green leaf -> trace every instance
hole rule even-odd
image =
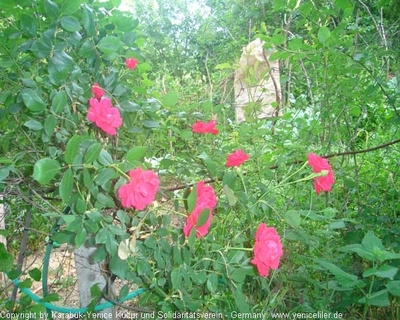
[[[137,272],[139,276],[145,275],[147,276],[151,275],[151,267],[150,263],[146,260],[144,259],[142,259],[137,262]]]
[[[373,275],[374,275],[381,278],[386,278],[393,279],[396,274],[397,274],[398,270],[398,268],[388,265],[382,265],[379,269],[373,268],[371,268],[367,270],[363,273],[363,277],[367,277]]]
[[[233,270],[233,271],[230,275],[230,277],[234,282],[239,283],[243,283],[245,280],[247,273],[247,271],[245,269],[241,268],[237,268]]]
[[[114,169],[110,168],[103,168],[98,171],[98,175],[94,178],[96,179],[94,180],[97,185],[103,185],[109,181],[118,177],[119,176],[117,172]]]
[[[50,18],[50,20],[56,20],[59,16],[60,12],[59,8],[55,2],[49,0],[45,0],[44,3],[46,15],[46,18]]]
[[[339,248],[339,251],[346,252],[353,252],[357,253],[360,257],[364,258],[370,261],[374,261],[378,259],[377,258],[371,251],[365,249],[365,247],[360,244],[351,244],[353,245],[349,245]]]
[[[65,0],[63,4],[62,5],[61,10],[62,14],[67,15],[74,13],[80,9],[80,6],[82,2],[82,0]]]
[[[67,96],[65,92],[63,91],[59,92],[58,92],[53,96],[52,101],[52,108],[55,113],[58,114],[64,111],[67,106]]]
[[[98,206],[109,208],[115,207],[115,204],[113,199],[110,195],[102,193],[99,193],[97,196],[96,200],[97,200],[95,205]]]
[[[162,102],[165,107],[172,107],[176,105],[179,99],[179,97],[177,93],[172,91],[166,94]]]
[[[93,16],[93,12],[86,4],[82,9],[82,18],[83,26],[89,37],[90,36],[94,36],[95,34],[95,25]]]
[[[273,0],[273,9],[274,11],[278,11],[282,10],[286,8],[286,0]]]
[[[374,293],[370,294],[363,298],[358,301],[358,303],[366,304],[379,307],[389,307],[390,305],[389,297],[387,288]]]
[[[210,273],[208,276],[206,284],[207,289],[212,293],[216,292],[218,288],[218,278],[217,274],[214,273]]]
[[[315,259],[313,260],[320,264],[323,268],[327,270],[334,275],[340,285],[342,285],[346,287],[353,287],[357,284],[358,280],[357,276],[346,272],[334,264],[325,260],[321,259]]]
[[[331,223],[327,226],[327,228],[332,230],[333,229],[342,229],[346,228],[346,225],[344,221],[335,221]]]
[[[114,36],[104,36],[99,42],[97,46],[100,51],[107,54],[113,53],[117,51],[121,48],[122,44],[119,38]]]
[[[228,187],[228,185],[224,185],[223,188],[223,190],[228,200],[228,204],[231,206],[233,206],[235,205],[237,201],[237,197],[235,195],[233,190]]]
[[[68,142],[66,146],[65,154],[64,155],[64,159],[67,164],[72,164],[74,159],[76,155],[78,155],[79,150],[79,146],[81,142],[84,139],[80,136],[76,135],[74,135]]]
[[[212,159],[207,153],[203,152],[197,157],[201,159],[202,159],[207,169],[210,173],[212,176],[216,176],[217,174],[216,166]]]
[[[147,128],[156,128],[160,127],[160,126],[159,122],[154,120],[147,119],[142,121],[143,126]]]
[[[86,229],[82,226],[82,227],[77,233],[75,239],[75,244],[76,248],[78,248],[82,245],[83,245],[86,240],[87,234],[87,233]]]
[[[173,269],[171,273],[171,278],[172,288],[175,289],[180,289],[182,284],[182,275],[179,269]]]
[[[232,67],[230,63],[224,62],[226,63],[222,63],[215,66],[216,71],[217,70],[228,69],[232,69]]]
[[[32,119],[28,120],[28,121],[24,123],[24,126],[28,127],[30,130],[37,131],[43,129],[43,125],[39,122],[33,119]]]
[[[75,32],[80,30],[81,29],[81,25],[80,24],[74,17],[70,16],[63,16],[60,20],[61,25],[64,30],[71,32]]]
[[[373,251],[372,250],[380,249],[378,250],[385,250],[385,248],[382,243],[382,242],[372,231],[368,231],[366,235],[364,237],[362,241],[362,245],[363,245],[365,249]]]
[[[113,256],[110,260],[110,271],[118,277],[119,279],[124,280],[128,278],[130,273],[130,268],[128,263],[127,262],[120,259],[116,256]]]
[[[204,209],[203,209],[199,215],[197,220],[196,222],[196,226],[199,227],[203,226],[206,223],[209,218],[210,214],[210,209],[206,208]]]
[[[78,55],[83,58],[88,58],[94,56],[95,54],[95,47],[94,43],[92,39],[86,39],[80,48]]]
[[[249,314],[250,310],[249,304],[247,303],[245,295],[242,293],[242,289],[240,288],[236,288],[235,293],[234,293],[236,305],[238,309],[239,312]]]
[[[93,183],[94,183],[89,171],[87,168],[84,168],[83,171],[83,181],[84,185],[87,189],[91,189],[92,185],[93,187]]]
[[[197,191],[196,186],[193,186],[192,190],[191,191],[189,190],[190,193],[189,194],[187,198],[187,211],[191,214],[193,211],[195,207],[197,200]]]
[[[147,150],[147,147],[143,146],[136,146],[128,151],[125,157],[125,158],[128,162],[135,163],[135,162],[143,159]]]
[[[99,143],[94,143],[88,148],[84,158],[84,163],[87,164],[93,163],[93,162],[97,160],[99,156],[102,149],[102,145]]]
[[[91,257],[95,263],[102,261],[106,258],[107,254],[107,252],[104,245],[99,245],[101,246],[97,246],[97,248],[95,252],[93,253]]]
[[[38,268],[34,268],[34,269],[28,271],[28,273],[31,278],[36,281],[40,281],[41,277],[41,272]]]
[[[324,45],[331,36],[331,33],[328,27],[324,26],[320,28],[318,32],[318,39],[320,43]]]
[[[34,37],[36,36],[37,28],[37,20],[35,19],[31,16],[24,14],[23,14],[20,19],[21,25],[21,29],[30,37]]]
[[[301,218],[299,213],[295,210],[288,210],[285,214],[284,216],[285,220],[290,226],[294,228],[298,228],[300,226],[301,222]]]
[[[118,296],[119,300],[123,300],[128,295],[130,290],[130,286],[127,284],[126,284],[120,289],[119,294]]]
[[[49,114],[51,115],[48,115],[45,121],[44,126],[45,131],[46,135],[50,137],[53,134],[55,126],[56,126],[56,120],[54,116],[55,115]]]
[[[223,185],[227,185],[230,189],[234,190],[235,184],[237,178],[237,174],[233,171],[231,170],[226,170],[223,177]]]
[[[74,233],[68,232],[58,232],[53,235],[52,240],[60,244],[65,243],[74,244],[74,239],[76,235]]]
[[[14,260],[12,255],[7,251],[3,243],[0,243],[0,271],[2,272],[6,272],[10,271],[13,266],[13,264]]]
[[[73,173],[71,168],[69,168],[64,174],[59,187],[59,192],[60,196],[64,203],[69,204],[70,204],[70,200],[72,192],[73,184]]]
[[[37,58],[42,59],[50,55],[52,49],[51,44],[47,43],[47,42],[39,40],[35,41],[34,41],[30,49],[34,54]]]
[[[101,244],[106,242],[109,232],[107,228],[101,228],[97,233],[95,237],[95,240],[96,244]]]
[[[52,64],[53,63],[56,70],[60,72],[65,72],[71,69],[75,64],[73,58],[63,51],[56,51],[51,59]]]
[[[145,246],[151,249],[155,249],[157,245],[157,243],[156,238],[152,235],[151,235],[147,237],[144,242]]]
[[[391,281],[386,284],[386,287],[389,293],[395,296],[400,297],[400,280],[395,280],[397,281]]]
[[[111,156],[106,150],[102,149],[98,158],[99,163],[103,165],[103,166],[107,166],[108,165],[113,164],[113,160]]]
[[[39,112],[44,111],[44,110],[46,106],[44,102],[41,98],[36,92],[31,89],[26,89],[21,93],[22,95],[22,99],[26,107],[30,110],[34,112]]]
[[[140,110],[141,108],[141,106],[139,104],[132,102],[128,100],[126,100],[122,102],[121,101],[120,106],[124,111],[129,112],[136,112]]]
[[[43,185],[47,183],[57,175],[61,168],[59,162],[53,159],[47,158],[43,158],[36,162],[34,166],[33,174],[33,178],[41,184]]]
[[[8,168],[0,168],[0,182],[4,181],[9,175],[10,171]]]
[[[59,299],[59,295],[56,293],[51,293],[49,294],[39,300],[42,302],[47,302],[58,301]]]

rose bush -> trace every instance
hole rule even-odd
[[[34,178],[28,185],[40,185],[40,191],[51,189],[53,200],[48,205],[51,210],[58,209],[53,218],[63,221],[61,230],[52,237],[60,243],[69,243],[77,247],[90,242],[96,249],[91,259],[96,262],[107,259],[111,274],[147,291],[139,298],[141,306],[164,311],[210,311],[219,312],[267,310],[277,302],[272,298],[282,285],[288,281],[287,273],[294,272],[292,264],[297,247],[306,246],[306,250],[315,250],[318,237],[302,228],[303,221],[311,218],[313,223],[328,222],[319,228],[332,237],[340,222],[320,199],[305,211],[296,196],[300,192],[305,200],[309,196],[303,182],[313,179],[316,193],[329,192],[334,182],[333,170],[326,160],[310,152],[307,163],[316,174],[327,171],[325,176],[301,177],[304,166],[297,170],[297,160],[303,158],[304,148],[290,150],[267,143],[265,139],[272,139],[264,123],[232,125],[218,114],[207,115],[205,110],[201,118],[213,117],[208,123],[197,119],[197,114],[174,113],[168,110],[181,103],[175,95],[157,93],[157,98],[150,98],[154,92],[150,63],[132,58],[122,59],[133,54],[141,58],[136,22],[116,10],[102,11],[85,4],[75,11],[66,5],[58,6],[56,2],[44,1],[41,33],[35,37],[23,30],[19,44],[12,50],[26,50],[20,54],[31,63],[21,63],[20,81],[15,88],[7,81],[1,99],[7,107],[7,119],[18,119],[17,127],[28,134],[22,145],[32,145],[33,153],[28,156],[23,153],[26,162],[10,171],[25,176],[17,170],[27,167],[26,176]],[[86,118],[102,130],[94,134]],[[63,206],[71,207],[71,215],[61,214]],[[24,78],[36,71],[40,70],[40,77]],[[204,136],[193,137],[193,133],[212,134],[203,141]],[[123,298],[128,290],[126,285],[119,293]],[[16,163],[22,161],[19,152],[15,156]],[[76,35],[78,26],[82,32],[81,39]],[[28,29],[30,24],[24,19],[23,27]],[[231,166],[243,166],[238,170],[230,170]],[[278,163],[276,174],[270,168]],[[251,165],[242,165],[251,157]],[[38,201],[46,203],[47,195]],[[281,259],[284,250],[288,258]],[[47,48],[58,48],[53,53]]]

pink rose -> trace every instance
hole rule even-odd
[[[127,68],[131,70],[135,69],[138,63],[138,60],[137,60],[133,58],[127,58],[125,62]]]
[[[104,97],[100,100],[94,98],[90,98],[89,103],[90,107],[89,107],[87,116],[90,121],[95,123],[97,127],[98,127],[111,136],[116,134],[116,128],[120,127],[122,123],[122,119],[120,113],[118,109],[112,106],[110,98],[104,98]]]
[[[199,120],[198,119],[196,123],[192,125],[192,131],[195,133],[210,133],[214,135],[218,134],[219,130],[214,126],[216,126],[216,122],[215,120],[211,120],[207,123],[208,122],[203,122]]]
[[[104,94],[105,94],[104,90],[100,87],[98,83],[97,82],[92,85],[92,93],[99,101]]]
[[[237,150],[231,154],[227,156],[227,160],[226,165],[227,167],[240,166],[245,161],[249,159],[250,157],[249,155],[245,153],[241,150]]]
[[[206,235],[211,224],[212,218],[212,211],[215,207],[217,203],[217,200],[212,186],[205,186],[203,181],[199,181],[196,186],[196,195],[197,195],[195,207],[191,213],[188,217],[185,225],[183,229],[185,236],[188,237],[193,227],[196,229],[196,235],[198,239]],[[207,219],[205,223],[201,225],[197,225],[198,220],[201,213],[205,208],[209,210]]]
[[[327,170],[328,172],[327,176],[322,176],[314,178],[314,188],[318,195],[320,194],[321,190],[325,192],[330,191],[332,186],[334,182],[334,175],[332,169],[327,160],[312,153],[308,153],[308,163],[312,168],[314,173],[318,173],[323,170]]]
[[[118,189],[118,195],[121,200],[122,205],[127,208],[132,207],[138,210],[143,210],[147,205],[151,204],[154,200],[160,183],[157,175],[153,171],[149,170],[144,171],[139,167],[129,172],[130,179],[129,183],[125,184]]]
[[[260,275],[266,277],[269,275],[269,269],[277,269],[280,262],[280,258],[283,254],[282,245],[278,234],[275,228],[271,227],[266,227],[265,223],[261,223],[256,232],[255,242],[254,249],[254,257],[250,262],[256,266]]]

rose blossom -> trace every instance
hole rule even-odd
[[[157,175],[153,171],[149,170],[143,170],[139,167],[129,172],[130,180],[127,184],[125,184],[118,189],[118,195],[121,200],[122,205],[127,208],[132,207],[138,210],[143,210],[147,205],[151,204],[154,200],[160,183]]]
[[[104,94],[105,94],[104,90],[100,87],[98,83],[97,82],[92,85],[92,93],[99,101]]]
[[[216,123],[216,121],[215,120],[211,120],[207,123],[208,122],[203,122],[199,120],[197,120],[197,122],[192,125],[192,131],[195,133],[210,133],[214,135],[218,134],[219,130],[215,127]]]
[[[312,168],[314,173],[318,173],[323,170],[327,170],[328,172],[327,176],[322,176],[314,178],[314,188],[318,195],[320,194],[321,190],[325,192],[330,191],[332,186],[334,182],[334,175],[332,169],[327,160],[313,153],[308,153],[308,163]]]
[[[283,253],[281,241],[279,236],[275,228],[271,227],[266,227],[265,223],[261,223],[258,228],[256,232],[254,250],[254,257],[250,262],[256,266],[260,275],[267,277],[269,274],[269,269],[277,269],[279,265],[280,259]]]
[[[89,103],[90,107],[89,107],[87,116],[90,121],[95,123],[97,127],[98,127],[111,136],[116,134],[116,128],[120,127],[122,123],[122,119],[120,113],[118,109],[112,106],[110,98],[104,98],[104,97],[100,100],[94,98],[90,98]]]
[[[227,167],[240,166],[245,161],[249,159],[250,157],[249,155],[245,153],[241,150],[237,150],[231,154],[227,156],[227,160],[226,165]]]
[[[188,217],[185,225],[183,229],[185,236],[188,237],[193,227],[196,229],[196,234],[197,238],[200,238],[208,233],[208,228],[210,227],[212,218],[212,211],[215,207],[217,203],[217,200],[212,186],[205,186],[203,181],[199,181],[196,186],[196,203],[194,209]],[[205,208],[209,210],[208,218],[206,222],[201,226],[197,226],[197,222],[201,213]]]
[[[126,67],[131,70],[135,69],[138,63],[138,60],[133,58],[127,58],[125,62]]]

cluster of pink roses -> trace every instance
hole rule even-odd
[[[265,277],[269,275],[269,269],[278,269],[280,259],[283,254],[282,244],[278,233],[274,227],[268,227],[262,222],[256,232],[254,250],[254,257],[251,261],[257,268],[260,275]],[[216,203],[214,192],[209,191],[207,196],[209,200],[206,200],[206,193],[203,193],[203,186],[198,193],[199,204],[188,217],[184,230],[186,237],[190,232],[191,228],[196,228],[197,238],[206,234],[211,223],[212,216],[211,213],[214,203]],[[334,180],[333,172],[327,160],[312,153],[308,154],[308,163],[312,168],[315,173],[319,173],[323,170],[327,171],[325,175],[314,178],[314,188],[319,196],[321,190],[326,192],[330,191]],[[211,120],[207,122],[198,121],[192,125],[192,131],[196,133],[217,135],[219,131],[216,127],[216,120]],[[251,157],[239,149],[227,156],[226,167],[241,166],[242,164]],[[201,226],[196,226],[199,213],[205,208],[209,208],[210,212],[207,222]],[[208,205],[209,202],[213,205]]]
[[[144,170],[139,167],[129,172],[130,181],[119,188],[118,193],[122,206],[142,210],[154,201],[160,182],[158,177],[152,170]],[[281,240],[275,228],[267,226],[261,222],[256,232],[254,250],[254,257],[251,261],[257,268],[260,276],[269,276],[269,269],[277,269],[283,252]],[[204,181],[200,181],[195,185],[196,200],[193,210],[188,215],[183,231],[187,238],[194,228],[197,238],[201,238],[207,234],[213,218],[212,212],[218,203],[213,187],[205,185]],[[119,110],[112,106],[110,99],[104,96],[106,92],[95,82],[92,87],[92,93],[94,97],[89,99],[88,119],[109,135],[115,135],[117,130],[122,124],[122,119]],[[318,195],[322,191],[329,192],[334,181],[333,171],[327,160],[311,153],[308,156],[308,163],[316,174],[326,170],[325,174],[314,178],[314,188]],[[203,122],[199,120],[192,125],[192,131],[196,133],[217,135],[219,131],[216,127],[216,121]],[[228,155],[225,166],[230,167],[241,166],[244,162],[250,159],[249,155],[239,149]],[[127,68],[134,69],[138,63],[136,59],[128,58],[125,63]]]

